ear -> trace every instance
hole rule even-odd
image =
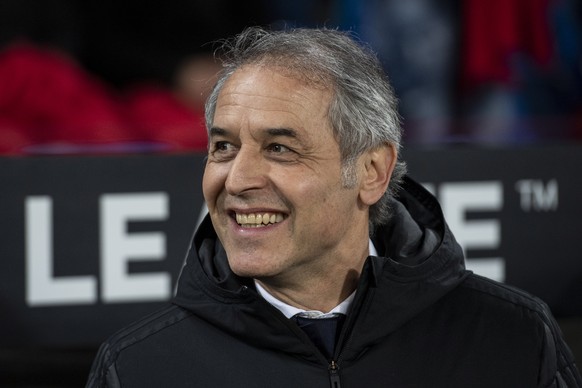
[[[393,171],[397,160],[397,151],[394,145],[390,144],[385,144],[377,148],[369,151],[363,155],[365,169],[360,188],[360,198],[363,203],[369,206],[373,205],[380,199],[387,189]]]

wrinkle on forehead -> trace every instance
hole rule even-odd
[[[252,65],[247,65],[234,72],[226,82],[218,98],[217,107],[224,115],[231,108],[237,108],[241,107],[246,109],[273,112],[278,112],[295,115],[295,112],[307,111],[318,112],[316,117],[327,120],[329,110],[331,89],[319,86],[308,84],[304,78],[292,74],[287,71],[283,74],[279,70],[286,69]],[[258,88],[257,85],[263,85],[270,82],[274,87],[268,88]]]

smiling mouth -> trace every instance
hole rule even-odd
[[[266,212],[264,213],[256,213],[242,214],[236,213],[235,216],[236,221],[240,226],[245,227],[255,228],[260,227],[264,227],[270,224],[278,223],[284,220],[284,215],[280,213],[270,213]]]

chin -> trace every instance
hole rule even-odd
[[[270,276],[270,272],[266,264],[261,264],[261,262],[256,260],[242,259],[235,259],[233,260],[229,259],[229,264],[232,272],[241,277],[252,278],[258,278],[268,276]]]

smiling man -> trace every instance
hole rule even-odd
[[[197,230],[171,306],[115,334],[101,347],[87,386],[130,387],[156,386],[187,387],[411,387],[574,387],[582,385],[574,361],[546,305],[529,294],[475,275],[465,270],[462,250],[455,241],[433,196],[405,175],[405,166],[398,156],[401,136],[395,98],[376,58],[348,35],[334,30],[298,30],[272,32],[251,28],[226,43],[225,68],[205,107],[210,146],[202,187],[210,214]]]
[[[344,182],[342,175],[341,153],[327,116],[331,99],[330,88],[313,87],[307,79],[297,79],[276,68],[271,69],[261,65],[247,65],[232,75],[224,85],[217,100],[210,135],[210,150],[203,183],[204,193],[215,230],[226,251],[230,267],[237,275],[256,279],[270,294],[287,303],[306,309],[329,311],[355,290],[358,276],[368,255],[368,207],[378,201],[385,191],[396,160],[396,151],[394,145],[384,144],[365,152],[353,162],[357,170],[354,182]]]

